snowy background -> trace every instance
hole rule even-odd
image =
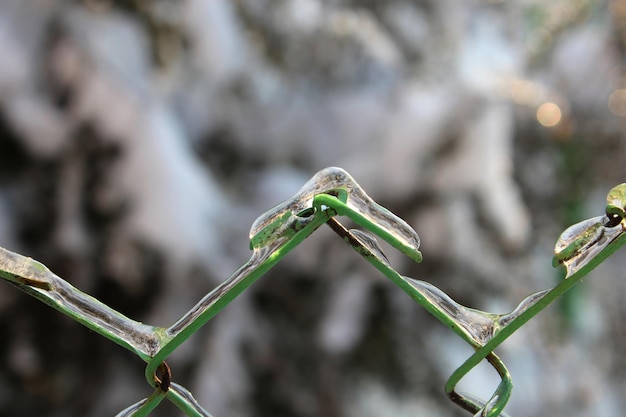
[[[462,304],[494,312],[509,311],[528,294],[555,285],[558,273],[550,267],[554,242],[566,225],[603,213],[606,191],[625,179],[626,79],[626,0],[478,1],[155,0],[1,0],[0,5],[0,245],[42,261],[64,279],[129,316],[154,325],[169,325],[248,258],[248,228],[257,216],[298,190],[317,171],[332,164],[346,169],[374,199],[404,218],[422,237],[423,264],[414,265],[395,252],[386,254],[403,274],[431,282]],[[314,235],[199,332],[168,360],[175,381],[187,386],[215,417],[468,416],[446,399],[442,386],[450,374],[471,352],[465,344],[369,266],[326,229]],[[511,371],[516,388],[507,410],[513,417],[582,417],[623,415],[626,404],[626,258],[619,252],[567,296],[525,326],[497,351]],[[7,285],[0,285],[0,414],[8,416],[111,416],[149,393],[140,359]],[[471,373],[461,388],[486,400],[497,386],[495,374],[486,366]],[[173,406],[161,405],[154,416],[175,415]]]

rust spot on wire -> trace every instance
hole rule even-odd
[[[170,386],[171,382],[171,371],[169,367],[166,362],[162,362],[157,368],[154,375],[154,379],[156,386],[164,392],[167,392]]]

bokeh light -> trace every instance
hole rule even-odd
[[[537,119],[539,123],[546,127],[553,127],[557,125],[561,120],[562,114],[560,107],[556,104],[552,102],[546,102],[539,107],[536,114]]]
[[[608,105],[609,109],[614,115],[622,117],[626,116],[626,89],[616,89],[610,96],[608,100]]]

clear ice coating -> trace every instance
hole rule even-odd
[[[0,276],[17,285],[27,290],[34,296],[84,323],[100,330],[108,337],[128,345],[147,356],[154,354],[158,350],[159,341],[154,328],[135,321],[126,317],[90,296],[81,292],[59,277],[54,274],[42,264],[30,258],[0,248]]]
[[[142,400],[130,406],[118,413],[115,417],[132,417],[135,413],[141,409],[143,405],[147,402],[147,399],[142,399]]]
[[[206,311],[211,308],[228,294],[234,291],[236,287],[242,283],[247,277],[269,259],[273,255],[275,251],[281,247],[284,242],[282,239],[274,240],[268,239],[268,246],[256,248],[253,249],[253,253],[250,259],[223,282],[207,294],[191,309],[171,326],[167,330],[167,334],[170,339],[178,334],[186,327],[194,322]]]
[[[171,383],[169,389],[171,391],[178,397],[175,401],[180,408],[178,402],[182,402],[187,408],[191,408],[195,413],[195,415],[206,417],[212,417],[198,402],[193,396],[187,389],[180,385],[175,383]]]
[[[413,279],[408,277],[404,277],[407,282],[418,292],[442,312],[462,330],[468,340],[474,341],[473,346],[481,346],[487,343],[494,334],[497,327],[497,316],[477,310],[465,307],[452,300],[448,295],[438,288],[431,284],[424,281]]]
[[[466,337],[466,340],[471,340],[474,346],[483,346],[494,334],[495,330],[499,328],[498,320],[499,316],[468,308],[457,303],[441,290],[428,282],[414,279],[404,276],[403,279],[410,284],[412,288],[420,294],[431,304],[435,306],[441,312],[446,315],[448,319],[454,322]],[[381,262],[389,266],[389,261],[383,252],[375,237],[371,236],[370,234],[357,229],[351,229],[350,234],[359,241],[359,243]]]
[[[246,282],[262,273],[278,258],[278,251],[294,236],[316,218],[316,209],[326,213],[315,225],[326,222],[358,251],[371,261],[374,258],[394,273],[393,280],[401,285],[417,301],[448,325],[475,348],[485,345],[500,331],[542,299],[551,290],[546,290],[529,295],[510,313],[496,314],[462,306],[438,288],[427,282],[397,275],[372,232],[385,239],[415,260],[421,260],[419,236],[408,224],[372,200],[347,172],[339,168],[327,168],[319,172],[292,197],[259,217],[253,224],[250,231],[250,244],[253,251],[251,259],[206,296],[184,316],[168,329],[156,328],[131,320],[93,298],[81,292],[51,272],[43,265],[31,259],[0,248],[0,276],[34,296],[121,344],[129,346],[147,357],[168,353],[164,346],[191,323],[199,324],[198,318],[221,301],[222,307],[246,287]],[[554,263],[565,265],[568,278],[585,266],[625,231],[626,183],[613,188],[607,197],[606,215],[583,221],[565,230],[555,245]],[[192,410],[195,415],[211,417],[184,387],[171,383],[167,397],[184,410]],[[502,403],[501,393],[497,393],[486,403],[476,400],[470,409],[476,417],[495,417],[497,405]],[[337,214],[345,215],[370,231],[346,229],[332,217]],[[118,417],[130,417],[147,405],[147,398],[119,412]],[[219,308],[209,313],[215,314]]]
[[[478,404],[482,407],[477,413],[475,413],[473,417],[511,417],[505,413],[499,413],[496,415],[493,414],[494,412],[493,408],[498,400],[500,395],[496,394],[488,401],[486,403],[481,400],[474,397],[471,397],[466,394],[463,396],[473,399],[471,400]]]
[[[578,223],[567,228],[561,235],[557,241],[554,248],[555,260],[561,262],[565,261],[587,250],[602,238],[604,230],[603,223],[605,216],[599,216]]]
[[[483,346],[500,330],[540,300],[549,290],[541,291],[530,295],[520,302],[513,311],[503,314],[490,313],[466,307],[458,303],[437,287],[427,282],[404,276],[403,278],[417,292],[439,311],[456,324],[458,328],[474,346]],[[374,256],[382,263],[390,267],[389,262],[376,238],[369,233],[358,229],[352,229],[348,232],[358,241],[362,248],[368,251],[370,256]]]
[[[566,267],[566,278],[570,277],[586,265],[623,233],[626,229],[624,222],[626,215],[626,184],[619,184],[608,192],[606,200],[606,215],[588,219],[571,226],[562,233],[555,245],[553,262],[554,266],[562,264]]]
[[[314,196],[321,194],[332,195],[343,201],[353,210],[364,216],[406,247],[410,247],[419,254],[419,238],[416,232],[404,221],[373,201],[352,178],[347,172],[339,168],[331,167],[320,171],[311,178],[292,198],[281,203],[257,218],[250,229],[250,246],[254,250],[250,260],[236,271],[232,275],[204,297],[187,313],[167,329],[168,337],[174,337],[193,322],[241,283],[246,277],[270,258],[272,254],[287,242],[315,218],[315,210],[313,204]],[[364,231],[351,231],[353,237],[366,247],[370,248],[373,254],[379,255],[381,262],[389,263],[375,239]]]
[[[523,299],[514,310],[509,313],[497,315],[496,328],[494,333],[506,326],[515,319],[544,297],[548,293],[550,292],[550,289],[546,289],[532,294]]]
[[[258,218],[253,224],[250,231],[251,248],[255,248],[267,245],[275,240],[289,238],[308,223],[314,215],[313,202],[315,196],[321,194],[332,195],[345,202],[349,208],[359,213],[398,240],[403,246],[411,248],[418,253],[420,242],[418,235],[407,223],[371,199],[346,171],[340,168],[331,167],[322,170],[317,173],[290,199],[276,206]]]
[[[622,183],[610,190],[607,196],[607,203],[606,210],[607,214],[612,214],[620,216],[622,218],[626,217],[626,183]]]
[[[620,236],[624,231],[623,223],[619,223],[617,226],[611,227],[604,226],[608,221],[607,216],[598,216],[593,218],[580,222],[567,228],[561,235],[555,245],[553,263],[555,267],[559,264],[563,264],[566,269],[566,278],[571,276],[586,265],[612,242]]]
[[[503,314],[490,313],[479,310],[466,307],[456,302],[444,292],[435,286],[427,282],[414,279],[407,277],[403,278],[418,292],[456,324],[466,337],[466,340],[471,340],[475,346],[483,346],[503,328],[537,302],[550,291],[545,290],[532,294],[521,301],[513,311]]]
[[[493,404],[494,396],[489,401],[485,402],[485,401],[473,395],[466,393],[461,393],[464,400],[470,401],[477,405],[480,409],[474,414],[473,413],[473,417],[484,417],[488,415],[492,408]],[[502,413],[498,417],[508,417],[506,414]]]
[[[465,335],[465,339],[475,346],[483,346],[500,330],[540,300],[550,290],[544,290],[530,295],[520,302],[513,311],[503,314],[490,313],[466,307],[458,303],[437,287],[427,282],[404,276],[402,278],[416,291],[440,312],[444,314],[450,321],[454,322],[459,330]],[[363,255],[376,257],[381,263],[390,267],[389,261],[379,244],[375,236],[359,229],[350,229],[348,234],[360,244],[359,251],[368,251]]]
[[[50,273],[46,267],[40,263],[30,258],[14,253],[0,247],[0,274],[5,278],[12,282],[46,290],[50,288],[51,282]]]
[[[379,244],[376,238],[369,233],[358,229],[350,229],[349,232],[358,242],[372,254],[381,262],[387,265],[390,265],[389,261]]]

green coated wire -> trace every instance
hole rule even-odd
[[[290,200],[292,204],[283,203],[277,206],[276,215],[270,216],[266,225],[251,237],[251,247],[257,250],[263,250],[266,246],[271,248],[271,254],[265,254],[265,259],[259,263],[254,254],[249,261],[232,274],[229,278],[204,297],[182,318],[165,332],[159,351],[149,360],[145,372],[145,377],[150,384],[158,366],[179,346],[227,305],[305,239],[332,217],[338,214],[347,215],[357,223],[374,232],[418,263],[422,258],[418,249],[419,239],[414,231],[404,221],[373,201],[346,172],[338,168],[327,168],[316,175],[296,196],[301,195]],[[300,198],[306,198],[307,206],[300,206]],[[382,225],[370,219],[377,219]],[[309,188],[315,191],[309,194]]]
[[[201,300],[197,305],[202,305],[208,303],[196,317],[183,326],[181,330],[168,340],[164,340],[162,347],[148,362],[144,375],[150,384],[153,380],[153,376],[157,368],[167,357],[200,328],[204,325],[227,305],[257,280],[300,243],[326,222],[327,218],[323,215],[319,215],[283,245],[273,252],[267,260],[253,268],[240,280],[233,280],[241,275],[242,270],[248,268],[248,264],[245,264],[230,277]]]
[[[429,312],[474,348],[475,352],[450,376],[445,388],[450,398],[466,410],[485,417],[500,416],[512,392],[511,375],[493,350],[524,324],[579,281],[589,272],[626,242],[625,225],[626,185],[616,186],[607,197],[606,216],[589,220],[564,232],[555,249],[555,258],[565,269],[564,280],[552,289],[529,297],[524,305],[507,317],[465,308],[457,304],[429,284],[402,276],[393,268],[372,239],[360,231],[348,230],[337,220],[336,216],[346,216],[364,229],[377,235],[416,262],[422,261],[417,234],[403,221],[371,200],[344,170],[333,168],[318,173],[299,198],[279,206],[280,210],[268,217],[251,237],[252,257],[229,278],[208,294],[182,318],[169,328],[150,327],[132,320],[74,288],[35,261],[0,248],[0,276],[30,294],[136,354],[147,362],[145,374],[147,381],[157,389],[147,398],[128,408],[128,416],[142,417],[148,415],[165,397],[190,416],[210,417],[185,388],[168,380],[165,386],[156,377],[166,358],[201,327],[317,229],[326,223],[364,258]],[[499,374],[501,381],[490,400],[485,403],[457,393],[454,388],[464,376],[485,358]],[[472,327],[474,319],[492,330],[485,336],[475,333]],[[467,322],[454,317],[449,309],[469,315]],[[136,339],[129,338],[127,333],[140,334]]]
[[[461,328],[456,320],[451,317],[440,305],[432,302],[419,292],[415,288],[406,278],[402,276],[386,262],[362,244],[357,237],[332,217],[328,222],[329,226],[370,263],[436,318],[451,329],[464,340],[476,349],[480,349],[481,345]],[[499,374],[501,381],[492,397],[497,399],[496,403],[491,407],[496,416],[500,414],[511,395],[513,385],[511,376],[504,364],[496,354],[490,351],[481,360],[486,358]],[[378,228],[372,227],[368,220],[363,218],[360,214],[351,210],[342,202],[333,201],[331,196],[325,195],[320,195],[315,197],[315,204],[319,206],[329,206],[339,214],[345,215],[360,225],[369,230]],[[448,395],[465,409],[474,413],[478,412],[482,407],[475,402],[452,392]],[[402,247],[392,236],[384,234],[387,241],[397,248]]]
[[[154,332],[154,328],[133,320],[125,316],[94,298],[82,292],[54,274],[42,264],[28,257],[12,252],[0,247],[0,277],[6,280],[28,294],[70,317],[76,321],[134,353],[144,360],[148,360],[158,348],[159,342],[158,338]]]
[[[484,346],[480,348],[457,369],[451,375],[446,384],[446,392],[450,394],[462,378],[466,375],[512,334],[556,299],[570,289],[592,270],[626,243],[626,214],[624,210],[626,206],[626,184],[620,184],[612,189],[607,196],[606,216],[601,216],[580,224],[586,223],[580,232],[567,239],[568,245],[562,249],[557,246],[560,252],[555,254],[555,266],[561,265],[562,281],[552,289],[548,291],[531,306],[508,324],[500,329]],[[582,258],[584,263],[572,272],[564,263],[572,257]],[[616,229],[616,238],[609,241],[603,241],[605,231],[600,228],[611,229]],[[497,417],[498,413],[487,413],[485,417]],[[498,406],[506,404],[506,400],[498,400]],[[593,247],[599,247],[598,251],[593,251]],[[587,252],[591,252],[592,256],[588,256]]]
[[[498,332],[491,340],[478,350],[469,358],[451,375],[446,384],[446,392],[450,394],[462,378],[466,375],[495,349],[517,330],[546,307],[576,284],[587,274],[609,256],[626,243],[626,234],[623,235],[588,264],[573,275],[563,280],[536,303]],[[499,414],[489,414],[488,417],[495,417]]]

